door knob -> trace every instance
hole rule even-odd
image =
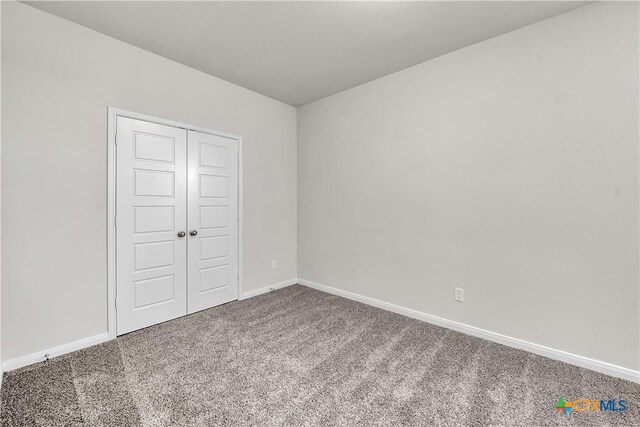
[[[185,237],[186,233],[183,231],[179,231],[177,234],[178,237],[181,238]]]
[[[190,236],[197,236],[198,233],[197,230],[192,230],[189,232]]]

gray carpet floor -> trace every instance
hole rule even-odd
[[[246,300],[231,303],[125,335],[107,343],[7,373],[1,389],[1,426],[362,426],[539,426],[640,425],[639,385],[448,330],[298,285]],[[553,408],[560,395],[567,399],[626,399],[628,409],[623,412],[571,412],[565,416]]]

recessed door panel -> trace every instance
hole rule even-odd
[[[202,237],[199,239],[200,247],[200,261],[205,261],[217,258],[229,256],[229,241],[228,236],[213,236],[211,237]]]
[[[227,146],[222,145],[206,144],[199,144],[200,154],[199,165],[207,167],[215,167],[228,168],[228,154],[229,150]]]
[[[175,288],[174,275],[168,275],[134,282],[134,310],[138,310],[154,304],[159,304],[169,302],[173,300],[175,295]]]
[[[133,208],[134,210],[134,233],[167,232],[174,231],[174,214],[175,208],[172,206],[138,206]]]
[[[189,273],[188,286],[188,312],[190,313],[238,299],[238,150],[239,142],[235,139],[192,131],[188,131],[189,178],[188,183],[188,215],[189,229],[198,234],[188,236],[188,269]]]
[[[227,227],[229,226],[229,206],[199,206],[199,225],[200,229]]]
[[[187,152],[186,130],[117,116],[116,150],[117,172],[116,196],[117,288],[117,334],[122,334],[184,315],[187,307],[187,243],[186,238],[178,238],[177,233],[187,229],[186,205]]]
[[[134,155],[137,160],[147,160],[172,163],[174,162],[175,148],[175,141],[173,138],[169,138],[162,136],[136,132],[134,135]]]
[[[229,264],[219,266],[206,268],[200,270],[200,291],[204,292],[231,285],[229,266]]]
[[[224,198],[228,197],[229,185],[228,177],[204,174],[200,174],[199,177],[200,181],[199,186],[200,190],[198,195],[203,198]]]
[[[136,169],[134,172],[134,196],[143,196],[173,197],[174,193],[174,173],[172,172],[153,170],[144,170]]]
[[[174,265],[174,256],[175,250],[173,241],[165,241],[161,242],[154,242],[134,244],[134,271],[138,271],[153,268],[166,267],[170,267]]]

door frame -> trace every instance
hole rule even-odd
[[[115,152],[116,126],[116,120],[118,116],[189,130],[230,138],[238,141],[238,264],[238,299],[241,299],[243,280],[242,276],[243,266],[243,153],[243,142],[241,136],[213,130],[176,121],[112,107],[108,107],[107,148],[107,297],[108,333],[109,339],[115,339],[117,334],[116,295],[116,267],[117,253],[115,219],[116,207],[116,190],[117,168]]]

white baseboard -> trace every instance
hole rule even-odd
[[[269,292],[273,290],[279,289],[296,284],[298,280],[294,278],[268,286],[264,287],[254,290],[243,292],[239,299],[242,300],[260,295],[261,294]]]
[[[305,286],[366,304],[439,326],[515,348],[527,351],[542,356],[612,376],[635,382],[640,384],[640,372],[630,369],[551,348],[504,335],[439,317],[346,291],[303,279],[292,279],[254,290],[243,292],[240,299],[247,299],[274,290],[279,289],[299,283]],[[45,355],[51,358],[105,342],[110,339],[108,333],[101,334],[3,362],[1,367],[3,372],[14,370],[46,359]]]
[[[13,359],[3,362],[1,366],[3,373],[46,360],[45,354],[49,359],[59,356],[78,350],[108,341],[113,338],[107,333],[98,335],[79,340],[71,343],[65,344]],[[250,291],[243,292],[239,299],[244,299],[252,297],[277,289],[283,288],[297,283],[297,279],[291,279],[273,285]]]
[[[442,327],[446,328],[515,348],[527,351],[532,353],[615,377],[638,383],[640,383],[640,372],[630,369],[566,352],[504,335],[446,319],[364,296],[299,278],[296,283],[312,288],[366,304]]]
[[[105,342],[109,340],[109,334],[105,332],[105,333],[83,339],[70,343],[61,345],[14,359],[8,360],[2,363],[2,370],[6,372],[39,362],[46,360],[45,354],[49,359],[69,353],[78,350]]]

